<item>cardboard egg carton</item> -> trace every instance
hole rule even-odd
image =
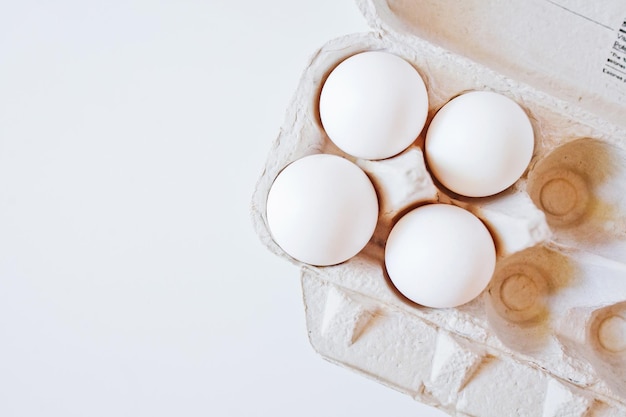
[[[523,416],[563,417],[626,416],[626,82],[626,5],[621,2],[602,4],[572,0],[534,0],[527,2],[424,0],[363,0],[356,2],[373,30],[332,40],[314,54],[303,75],[253,197],[252,216],[258,235],[269,250],[300,266],[308,332],[313,348],[328,360],[358,372],[453,415],[482,417]],[[378,226],[369,244],[355,257],[337,266],[318,267],[302,264],[289,257],[272,240],[265,217],[265,202],[272,183],[282,168],[301,157],[318,153],[336,154],[355,162],[368,174],[378,193],[380,208]],[[390,159],[374,161],[356,159],[341,152],[324,133],[317,107],[321,88],[330,71],[344,59],[361,51],[383,50],[404,58],[416,68],[427,85],[430,107],[426,128],[409,149]],[[385,241],[394,222],[411,207],[430,202],[454,204],[473,212],[487,225],[497,245],[498,263],[490,285],[478,298],[457,308],[429,309],[410,302],[397,292],[386,275],[383,259]],[[429,174],[421,151],[426,130],[435,112],[453,97],[473,89],[495,91],[514,99],[529,114],[535,133],[535,151],[528,170],[510,189],[489,198],[463,198],[440,189]]]

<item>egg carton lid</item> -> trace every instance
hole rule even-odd
[[[491,0],[357,0],[358,6],[372,28],[383,34],[392,33],[405,37],[418,37],[452,52],[471,59],[507,76],[528,84],[553,96],[576,105],[622,127],[626,127],[626,29],[626,3],[618,0],[595,2],[583,0],[534,0],[515,2]]]

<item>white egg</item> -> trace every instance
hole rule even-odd
[[[522,108],[512,100],[504,96],[493,92],[478,91],[464,94],[450,101],[439,110],[433,119],[427,131],[425,146],[425,153],[431,172],[446,188],[460,195],[471,197],[480,197],[492,195],[503,191],[517,181],[525,171],[532,157],[534,146],[534,136],[531,122]]]
[[[322,88],[319,104],[320,117],[324,128],[330,139],[343,151],[358,158],[371,159],[383,159],[398,154],[416,140],[424,126],[428,110],[428,99],[425,85],[420,75],[411,64],[396,55],[377,51],[370,51],[351,56],[339,64],[329,75]]]
[[[417,208],[402,217],[394,226],[387,240],[385,251],[385,264],[389,278],[400,293],[420,305],[437,308],[455,307],[468,302],[477,297],[487,286],[494,272],[496,257],[495,245],[489,232],[483,223],[471,213],[456,206],[441,204],[433,204]]]
[[[290,164],[277,176],[268,194],[266,210],[268,226],[274,240],[287,254],[304,263],[321,266],[337,264],[350,259],[363,249],[373,235],[378,216],[378,202],[375,190],[367,175],[353,163],[343,158],[334,155],[320,154],[304,157]]]

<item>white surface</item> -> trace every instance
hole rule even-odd
[[[367,28],[352,1],[324,2],[92,1],[6,1],[0,14],[0,330],[0,416],[249,416],[432,415],[412,399],[319,359],[307,342],[297,269],[263,249],[252,230],[247,207],[256,180],[307,57],[328,39]]]

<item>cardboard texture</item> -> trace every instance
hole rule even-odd
[[[310,343],[325,359],[361,373],[453,415],[484,417],[519,416],[626,416],[626,154],[626,3],[532,0],[527,2],[424,0],[360,0],[357,4],[373,30],[332,40],[315,53],[306,68],[253,196],[252,217],[259,236],[270,251],[300,266]],[[433,184],[420,148],[426,129],[410,148],[394,158],[378,161],[357,160],[336,148],[324,133],[316,107],[325,77],[339,62],[357,52],[384,49],[411,62],[426,82],[430,104],[428,123],[439,108],[459,93],[475,90],[496,91],[517,101],[529,115],[535,132],[535,151],[527,172],[509,189],[490,198],[465,198],[448,195]],[[355,162],[370,176],[379,196],[381,210],[375,235],[359,255],[337,266],[323,267],[303,265],[289,257],[273,241],[267,227],[264,204],[271,184],[282,168],[298,158],[316,153],[337,154]],[[383,264],[384,243],[396,217],[408,208],[428,201],[456,204],[475,213],[489,228],[497,244],[498,262],[490,286],[474,301],[452,309],[430,309],[408,302],[391,286]]]

